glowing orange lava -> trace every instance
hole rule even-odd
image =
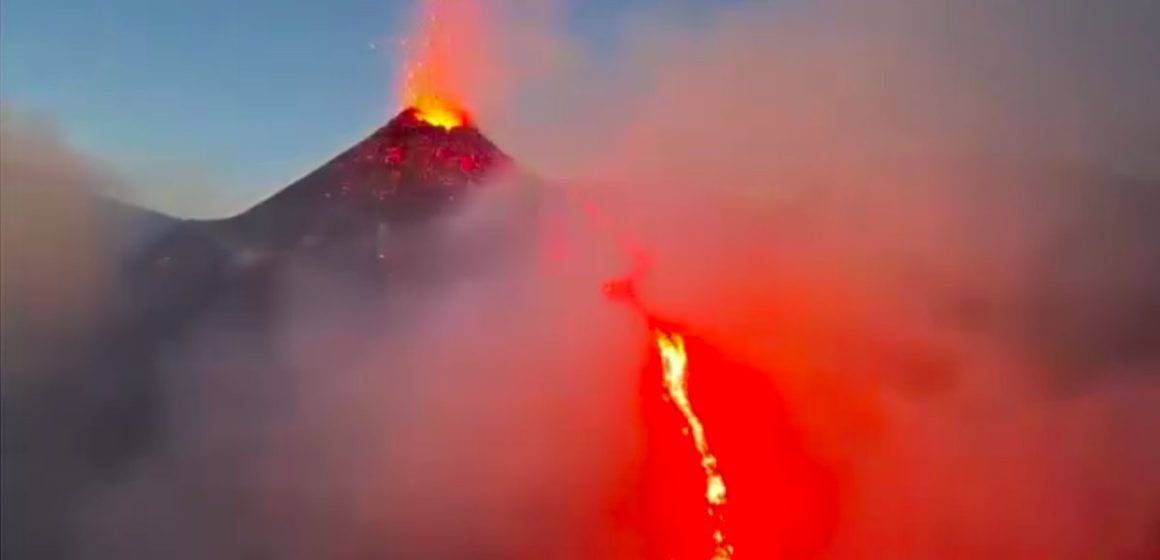
[[[437,97],[429,96],[415,98],[410,105],[415,111],[416,118],[430,125],[450,130],[465,125],[467,121],[465,112]]]
[[[406,106],[414,109],[416,118],[429,124],[449,130],[467,124],[469,120],[463,95],[480,86],[474,69],[482,64],[479,58],[483,47],[482,16],[478,1],[424,0],[421,4],[415,31],[407,46],[407,59],[404,66],[401,97]]]
[[[687,425],[687,429],[701,458],[701,467],[706,477],[706,487],[705,498],[709,508],[709,513],[717,525],[713,533],[714,549],[712,560],[728,560],[732,558],[733,548],[727,541],[720,525],[720,517],[718,509],[726,503],[726,486],[723,476],[718,472],[717,461],[708,444],[703,424],[693,409],[687,390],[688,360],[683,339],[678,333],[672,333],[656,328],[654,332],[656,342],[662,361],[665,387],[668,399],[683,415]]]

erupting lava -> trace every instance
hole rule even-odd
[[[483,47],[481,28],[483,19],[477,1],[426,0],[421,3],[417,31],[409,46],[403,82],[402,98],[407,107],[414,109],[416,117],[425,123],[448,130],[467,125],[470,121],[462,95],[472,90],[475,68],[482,64],[478,58]]]
[[[409,106],[414,109],[416,118],[428,124],[448,130],[463,126],[469,122],[465,112],[440,97],[428,95],[417,95],[410,101]]]
[[[679,334],[667,332],[655,327],[654,332],[663,367],[664,383],[668,397],[684,417],[696,448],[701,457],[701,466],[706,476],[706,500],[709,505],[709,512],[719,526],[720,516],[717,508],[724,505],[726,500],[726,487],[724,479],[717,469],[717,460],[709,447],[702,422],[694,412],[687,390],[687,357],[683,339]],[[713,534],[715,549],[711,560],[727,560],[732,558],[733,547],[727,543],[722,528],[716,527]]]

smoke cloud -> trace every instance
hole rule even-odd
[[[0,117],[0,197],[0,241],[3,245],[0,255],[0,318],[4,324],[5,360],[20,360],[31,354],[31,344],[15,344],[16,336],[41,336],[84,330],[100,303],[100,295],[109,283],[107,264],[111,250],[111,233],[106,230],[103,216],[92,200],[98,193],[110,191],[114,183],[107,171],[71,150],[48,123],[2,105]],[[20,370],[5,367],[5,373]]]
[[[1159,393],[1160,177],[1155,147],[1160,145],[1159,76],[1148,68],[1160,45],[1149,29],[1160,11],[1142,2],[1078,3],[888,2],[782,4],[727,9],[711,22],[658,24],[651,13],[626,29],[626,54],[611,62],[585,58],[582,45],[558,35],[508,33],[515,44],[536,44],[555,58],[513,61],[537,79],[518,88],[510,104],[486,110],[480,120],[519,158],[572,181],[576,196],[597,202],[654,257],[645,297],[658,309],[705,330],[716,343],[774,375],[825,455],[845,466],[843,517],[828,557],[1143,558],[1156,553],[1160,454],[1142,442],[1160,420],[1148,409]]]
[[[494,3],[487,29],[495,41],[489,88],[473,101],[483,132],[553,185],[532,193],[506,179],[427,232],[382,298],[355,280],[305,261],[280,272],[270,324],[246,324],[232,302],[212,309],[161,354],[152,408],[133,417],[154,427],[145,445],[123,449],[101,474],[63,472],[67,490],[25,498],[39,504],[17,528],[46,540],[67,535],[59,557],[92,558],[636,558],[641,547],[619,518],[644,435],[634,414],[645,336],[638,318],[601,298],[600,284],[629,270],[625,247],[644,249],[651,263],[639,292],[648,305],[773,378],[814,452],[840,474],[841,518],[821,558],[1150,558],[1160,552],[1160,451],[1149,441],[1160,424],[1154,404],[1160,396],[1160,118],[1156,6],[1136,1],[1027,3],[880,1],[749,4],[687,21],[644,13],[624,27],[623,49],[609,61],[557,25],[564,4]],[[5,194],[5,306],[46,301],[73,310],[90,303],[20,290],[33,267],[10,265],[9,255],[44,255],[39,235],[9,236],[9,195]],[[48,274],[67,283],[65,294],[102,285],[102,257],[73,272]],[[84,427],[102,415],[48,398],[23,401]],[[31,433],[64,450],[104,430]],[[50,233],[76,241],[100,240],[72,218]],[[24,481],[5,468],[5,532],[12,536],[10,485]],[[19,216],[60,215],[21,202]],[[13,164],[5,135],[5,193]],[[52,307],[36,307],[36,317],[58,317]],[[5,426],[14,397],[5,385]]]
[[[108,170],[73,150],[50,121],[0,105],[0,363],[0,387],[2,399],[2,505],[3,557],[21,557],[30,543],[40,544],[39,552],[55,558],[70,497],[93,475],[87,464],[85,441],[74,434],[76,420],[90,420],[76,395],[99,390],[100,384],[67,367],[100,332],[116,280],[114,262],[136,236],[112,222],[118,214],[117,205],[105,197],[117,190],[119,184]]]

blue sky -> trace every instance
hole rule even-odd
[[[395,60],[390,41],[405,36],[414,4],[407,0],[3,0],[0,18],[0,95],[9,106],[51,117],[74,145],[151,183],[145,200],[168,211],[197,214],[242,206],[286,184],[354,142],[396,112]],[[571,29],[582,39],[599,46],[613,39],[618,22],[630,11],[665,3],[710,6],[711,0],[576,0],[568,16]]]

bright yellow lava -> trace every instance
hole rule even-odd
[[[413,104],[415,111],[416,118],[431,125],[450,130],[465,124],[464,113],[436,97],[427,96],[418,98]]]
[[[724,479],[717,470],[717,459],[710,450],[705,434],[704,426],[693,410],[687,389],[687,369],[688,361],[683,338],[678,334],[655,329],[655,338],[662,360],[664,385],[669,398],[683,415],[697,450],[701,457],[701,466],[706,476],[706,500],[709,505],[709,513],[719,520],[715,509],[726,503],[726,487]],[[728,543],[722,531],[718,529],[713,532],[715,550],[711,560],[728,560],[732,558],[733,547]]]

